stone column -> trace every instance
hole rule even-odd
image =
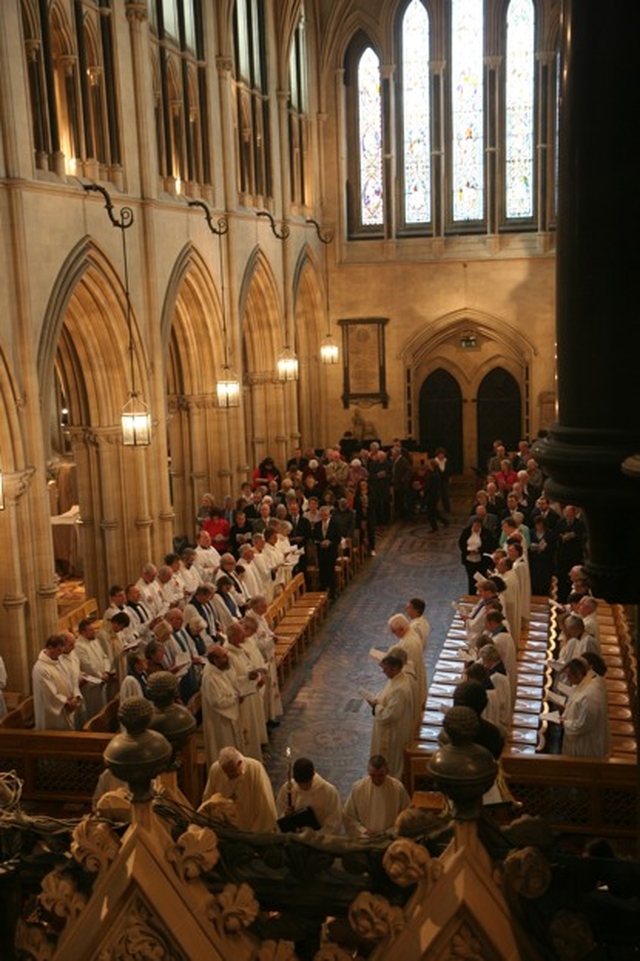
[[[126,15],[130,28],[133,81],[136,110],[136,125],[138,148],[138,165],[141,195],[146,198],[157,198],[158,176],[158,163],[153,114],[153,82],[151,72],[150,44],[147,3],[140,0],[126,0]]]
[[[638,155],[628,124],[628,109],[638,85],[636,40],[640,26],[640,6],[615,0],[603,5],[564,0],[562,24],[562,66],[557,263],[557,354],[559,417],[548,438],[535,445],[535,453],[552,476],[549,493],[560,500],[582,506],[589,529],[590,555],[589,566],[597,594],[611,601],[636,601],[640,579],[640,523],[638,482],[621,474],[621,461],[640,449],[640,404],[638,400],[638,358],[640,354],[640,328],[636,319],[640,252],[637,241],[640,200],[634,186]]]
[[[12,473],[5,472],[3,479],[5,510],[0,513],[0,533],[3,543],[10,545],[29,545],[30,550],[6,549],[3,560],[2,585],[3,592],[2,605],[4,610],[1,651],[8,675],[8,687],[12,690],[28,692],[31,686],[31,670],[44,635],[52,630],[52,623],[39,623],[37,612],[33,611],[32,622],[27,630],[27,597],[24,590],[25,585],[33,582],[34,571],[32,561],[33,552],[38,552],[38,533],[31,528],[29,511],[20,503],[30,485],[35,472],[33,467]],[[50,602],[48,606],[51,614],[51,604],[55,607],[57,580],[52,577],[47,585],[37,585],[36,592],[39,608],[41,600]],[[42,536],[51,540],[50,528]]]

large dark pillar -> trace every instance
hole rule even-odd
[[[640,480],[622,473],[622,460],[640,450],[640,192],[637,185],[639,163],[633,122],[640,96],[637,41],[640,34],[640,5],[632,0],[609,0],[605,3],[563,0],[557,259],[557,353],[559,417],[548,438],[535,444],[535,453],[552,477],[548,491],[563,503],[573,503],[583,507],[589,530],[591,572],[596,594],[609,600],[636,603],[640,589]]]

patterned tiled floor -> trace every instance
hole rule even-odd
[[[370,750],[372,722],[370,708],[358,694],[359,687],[377,692],[383,686],[385,679],[379,666],[368,654],[370,647],[388,648],[392,640],[386,623],[392,614],[403,610],[411,595],[425,598],[431,633],[426,657],[428,678],[432,673],[453,614],[451,605],[466,589],[466,574],[460,562],[457,540],[470,506],[470,491],[464,486],[452,499],[451,525],[432,534],[423,516],[389,530],[377,545],[377,557],[370,559],[333,605],[312,650],[296,668],[284,691],[285,715],[279,727],[273,732],[265,762],[276,791],[286,778],[286,748],[291,747],[292,758],[302,755],[312,758],[319,773],[337,786],[344,801],[353,782],[365,773]]]

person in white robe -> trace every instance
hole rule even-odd
[[[276,830],[276,809],[272,786],[263,764],[254,758],[246,757],[234,747],[226,747],[221,750],[217,761],[210,768],[206,785],[203,794],[203,803],[216,794],[235,802],[237,818],[236,823],[240,830],[254,832],[271,832]]]
[[[136,587],[140,590],[140,599],[152,618],[158,618],[163,616],[168,608],[164,599],[157,576],[159,572],[154,564],[148,563],[143,567],[140,578],[136,583]]]
[[[483,579],[478,582],[477,591],[478,599],[477,603],[467,612],[462,611],[461,616],[465,626],[468,642],[470,648],[474,647],[479,636],[484,632],[485,626],[485,619],[486,609],[491,602],[498,600],[498,593],[495,583],[489,579]]]
[[[311,759],[297,758],[292,767],[292,776],[286,780],[278,792],[276,799],[276,808],[278,817],[288,815],[310,806],[320,826],[319,834],[338,834],[342,832],[342,804],[339,793],[336,787],[317,773]]]
[[[242,615],[234,597],[232,580],[224,574],[218,576],[216,584],[216,592],[213,598],[213,607],[218,620],[224,633],[226,634],[230,625],[239,620]]]
[[[486,635],[482,636],[483,641],[488,636],[492,644],[496,647],[505,669],[510,686],[512,703],[516,701],[517,677],[517,649],[512,636],[508,631],[502,615],[499,611],[490,609],[485,616]],[[480,651],[481,640],[477,649]]]
[[[83,695],[85,703],[86,718],[89,719],[99,712],[106,703],[107,688],[112,675],[112,663],[99,640],[97,632],[92,621],[84,618],[78,625],[78,635],[75,646],[75,652],[78,656],[81,672],[87,680],[83,687]]]
[[[35,730],[51,730],[68,731],[76,729],[76,712],[81,704],[81,699],[73,690],[73,685],[69,675],[58,663],[65,649],[65,639],[63,635],[57,634],[49,637],[39,654],[32,672],[32,685],[34,701]]]
[[[83,694],[84,688],[88,686],[81,670],[79,657],[75,650],[76,636],[72,631],[62,631],[62,635],[65,641],[63,652],[58,661],[58,666],[68,675],[74,697],[78,698],[79,702],[74,721],[76,730],[81,730],[82,726],[87,719],[85,698]]]
[[[373,710],[373,727],[370,754],[381,754],[387,758],[391,775],[402,780],[404,764],[404,749],[415,733],[415,716],[410,682],[403,668],[406,652],[401,649],[392,648],[379,663],[387,679],[387,683],[377,696],[367,699]]]
[[[572,659],[577,658],[587,652],[600,653],[599,647],[595,638],[585,632],[583,619],[578,615],[570,614],[565,617],[562,630],[560,651],[556,660],[562,666],[566,666]]]
[[[527,624],[530,619],[531,607],[531,580],[528,561],[528,555],[523,552],[522,541],[515,543],[508,542],[507,547],[507,556],[513,561],[513,568],[518,578],[520,596],[521,618],[521,625]]]
[[[251,647],[245,647],[246,635],[243,627],[238,621],[229,626],[227,634],[228,644],[226,648],[230,661],[235,673],[238,690],[241,696],[240,705],[240,715],[245,755],[262,761],[261,745],[268,743],[268,737],[262,699],[260,692],[265,683],[264,676],[265,671],[264,664],[260,667],[256,665]]]
[[[195,550],[196,554],[196,558],[195,562],[200,574],[201,583],[213,583],[220,566],[221,557],[217,549],[213,546],[211,537],[208,531],[202,529],[198,536],[198,542]]]
[[[404,670],[408,672],[410,667],[416,679],[415,703],[414,707],[416,724],[421,722],[427,695],[427,677],[422,646],[419,635],[412,630],[409,620],[405,615],[399,613],[394,615],[389,619],[388,626],[394,638],[394,645],[404,649],[407,654],[407,665]]]
[[[268,603],[272,602],[274,595],[274,578],[272,575],[272,567],[269,559],[265,552],[265,538],[263,532],[255,532],[252,537],[252,544],[255,554],[252,562],[260,579],[261,585],[261,593],[267,597]]]
[[[372,837],[390,831],[394,826],[398,814],[410,805],[410,798],[402,782],[396,778],[390,776],[387,761],[382,755],[374,755],[369,759],[367,775],[353,784],[343,808],[343,821],[346,832],[351,838],[358,839]]]
[[[262,594],[262,579],[254,563],[256,551],[251,544],[245,544],[240,548],[239,557],[239,564],[244,568],[243,585],[248,597],[251,598]]]
[[[272,574],[274,585],[274,593],[277,595],[286,584],[291,575],[291,569],[286,567],[285,556],[278,543],[278,534],[275,528],[267,527],[264,532],[265,541],[263,553],[270,568]]]
[[[583,619],[585,633],[593,637],[598,645],[600,644],[600,626],[597,613],[598,602],[596,598],[591,595],[584,595],[578,603],[577,612]]]
[[[272,726],[284,712],[278,678],[275,653],[277,634],[270,628],[265,616],[268,607],[265,595],[257,595],[249,600],[247,615],[244,620],[252,620],[255,625],[255,632],[253,638],[266,664],[267,668],[264,702],[267,726]]]
[[[216,576],[216,586],[222,577],[225,577],[231,581],[231,589],[230,594],[242,614],[246,606],[248,600],[248,596],[241,581],[236,572],[237,561],[233,554],[227,552],[221,555],[221,566]]]
[[[406,608],[406,613],[412,628],[419,636],[422,644],[423,652],[426,652],[431,628],[428,620],[424,614],[426,606],[423,599],[415,597],[410,599],[407,603]]]
[[[586,660],[580,657],[570,660],[566,669],[566,676],[572,687],[562,714],[561,721],[564,733],[561,753],[571,757],[606,757],[610,752],[607,695],[603,679],[592,670]]]
[[[522,614],[519,579],[517,573],[513,569],[513,561],[507,557],[499,557],[497,564],[497,571],[505,585],[505,591],[501,596],[505,617],[509,626],[509,630],[516,643],[520,637],[522,618]]]
[[[194,548],[188,547],[181,552],[181,565],[178,570],[177,575],[182,587],[186,604],[195,592],[198,586],[201,582],[200,570],[196,564],[196,552]]]
[[[509,728],[511,719],[511,694],[508,679],[496,669],[500,661],[497,651],[493,645],[486,645],[480,652],[492,662],[494,669],[490,674],[488,664],[481,660],[468,664],[465,671],[466,679],[480,682],[487,693],[487,704],[482,713],[483,717],[497,727],[501,735],[505,737]]]
[[[242,752],[244,743],[240,718],[240,695],[235,682],[235,675],[226,648],[216,644],[208,653],[208,660],[203,670],[201,681],[202,727],[207,768],[211,766],[218,757],[223,747],[233,746]]]

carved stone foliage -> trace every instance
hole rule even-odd
[[[588,920],[585,916],[566,910],[561,910],[555,914],[549,927],[549,931],[555,952],[558,961],[573,961],[573,959],[585,958],[593,951],[595,944]]]
[[[243,883],[239,885],[233,884],[227,884],[222,891],[213,897],[208,908],[207,915],[218,929],[229,934],[235,934],[248,927],[256,920],[260,907],[252,889],[249,885]]]
[[[333,944],[324,944],[314,957],[314,961],[352,961],[353,957],[353,953],[337,945]]]
[[[160,929],[156,918],[140,897],[133,899],[128,915],[122,919],[112,941],[100,951],[96,961],[158,961],[189,961],[165,931]]]
[[[220,794],[214,794],[204,802],[198,809],[198,813],[208,818],[215,820],[219,820],[237,827],[238,819],[238,812],[237,805],[235,801]]]
[[[485,957],[480,939],[477,937],[472,928],[468,923],[464,922],[453,935],[451,941],[451,961],[478,961],[484,961]]]
[[[15,946],[22,956],[37,961],[51,961],[56,946],[47,936],[43,927],[37,924],[32,924],[21,918],[17,922],[16,931]]]
[[[101,821],[89,816],[79,823],[74,830],[71,846],[71,853],[76,861],[91,873],[100,874],[113,862],[121,846],[121,842],[117,834],[106,822]]]
[[[77,918],[86,905],[87,897],[78,891],[75,882],[70,876],[57,871],[52,871],[42,879],[41,891],[38,900],[43,909],[64,924]]]
[[[355,898],[349,910],[349,921],[355,932],[363,938],[369,940],[381,940],[389,936],[393,936],[401,931],[405,925],[404,914],[400,907],[392,906],[386,898],[366,892],[362,892]]]
[[[256,961],[298,961],[298,957],[290,943],[281,941],[266,940],[260,944],[256,958]]]
[[[406,838],[400,838],[392,843],[386,851],[383,858],[383,867],[391,879],[401,887],[406,887],[427,879],[432,884],[442,873],[443,869],[440,862],[432,858],[427,849]]]
[[[542,897],[549,888],[552,878],[552,873],[550,864],[540,851],[534,847],[528,846],[509,853],[504,863],[504,874],[505,880],[517,894],[528,899],[536,899]]]
[[[191,824],[187,829],[178,839],[176,843],[167,853],[167,858],[173,865],[179,877],[185,882],[213,869],[219,860],[218,839],[214,831],[208,828]]]

